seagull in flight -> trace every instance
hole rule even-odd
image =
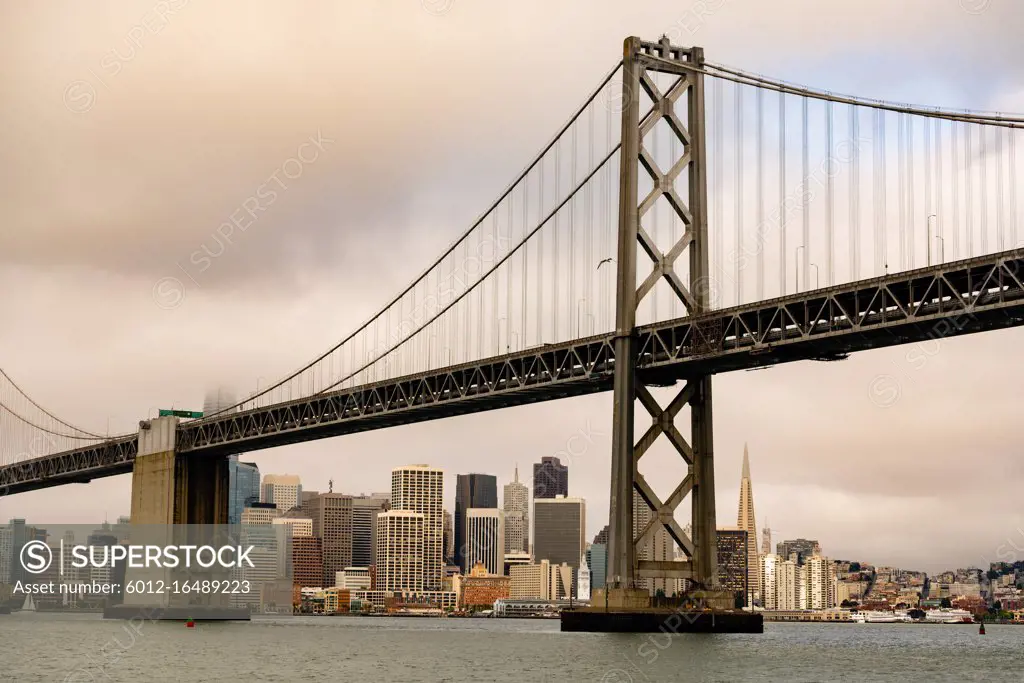
[[[599,262],[597,266],[598,271],[603,264],[612,262],[614,259],[610,257],[604,259]]]

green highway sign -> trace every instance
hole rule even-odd
[[[202,412],[165,409],[159,409],[159,417],[171,416],[185,418],[202,418],[205,414]]]

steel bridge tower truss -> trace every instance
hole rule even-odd
[[[711,388],[710,375],[689,380],[667,407],[662,408],[637,374],[636,309],[663,277],[691,317],[709,310],[707,214],[703,57],[703,49],[673,47],[666,38],[655,44],[632,37],[624,45],[617,280],[612,467],[610,509],[609,585],[614,588],[634,589],[638,578],[689,578],[703,588],[715,589],[717,582]],[[662,435],[686,463],[686,475],[665,500],[661,500],[638,469],[639,460]],[[645,224],[645,216],[662,197],[683,224],[683,234],[667,252],[662,253]],[[648,543],[662,526],[688,558],[686,562],[638,560],[638,548]],[[663,120],[682,147],[664,171],[658,166],[656,154],[645,146],[646,136]],[[633,502],[634,491],[653,511],[651,521],[634,537]],[[634,441],[634,408],[638,399],[653,421],[639,441]],[[680,528],[674,513],[688,496],[692,501],[692,539]],[[637,244],[653,262],[652,270],[637,287]],[[690,441],[677,428],[675,419],[688,403],[690,410]],[[641,201],[638,186],[640,167],[652,178],[652,190]],[[688,282],[682,282],[675,265],[685,253],[689,257]],[[664,93],[651,74],[669,73],[675,80]],[[654,104],[650,112],[640,120],[641,88]],[[676,190],[688,182],[685,202]]]

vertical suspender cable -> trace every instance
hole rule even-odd
[[[787,252],[786,231],[786,221],[789,208],[786,199],[786,94],[779,92],[779,201],[780,231],[780,295],[786,295]]]
[[[743,303],[742,270],[742,265],[744,253],[743,246],[743,129],[743,86],[736,84],[735,89],[735,162],[736,184],[735,207],[735,233],[736,243],[734,253],[734,276],[736,288],[736,305]]]

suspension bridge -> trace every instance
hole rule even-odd
[[[339,435],[605,391],[613,391],[609,586],[628,591],[639,577],[686,578],[711,588],[716,582],[712,375],[795,361],[838,361],[857,351],[1020,325],[1024,318],[1024,251],[1018,243],[1017,171],[1021,116],[943,109],[845,96],[798,86],[705,60],[702,50],[628,38],[621,59],[500,196],[419,275],[362,325],[317,358],[230,408],[192,421],[169,417],[141,421],[138,433],[111,436],[77,427],[43,408],[6,374],[0,374],[0,496],[133,473],[133,523],[226,523],[227,455]],[[642,457],[663,436],[684,462],[686,475],[663,492],[643,474]],[[639,559],[635,548],[663,527],[689,560],[672,562]],[[654,512],[651,523],[635,534],[632,501],[638,494]],[[680,388],[666,407],[656,401],[649,386]],[[636,439],[636,402],[651,424]],[[688,497],[692,535],[679,524]]]

